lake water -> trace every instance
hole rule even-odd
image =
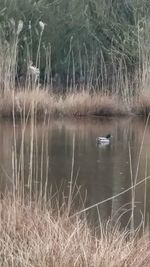
[[[122,192],[131,186],[131,175],[134,179],[137,174],[137,182],[150,174],[150,124],[146,130],[143,143],[142,140],[146,122],[143,118],[133,117],[127,118],[106,118],[74,119],[68,119],[50,120],[49,124],[38,123],[34,129],[33,162],[32,172],[34,177],[33,182],[37,184],[40,180],[45,181],[45,177],[48,177],[48,189],[52,184],[53,191],[58,190],[64,190],[63,187],[69,185],[71,174],[73,174],[73,179],[76,183],[78,188],[81,187],[81,194],[84,199],[86,194],[85,206],[87,207]],[[12,173],[12,149],[14,145],[14,134],[13,125],[9,122],[0,122],[0,146],[1,150],[0,157],[1,179],[1,190],[7,187],[8,189],[11,185]],[[119,210],[125,213],[121,218],[121,223],[125,225],[131,213],[127,211],[131,206],[131,190],[120,196],[99,206],[101,216],[104,220],[108,218]],[[135,219],[138,225],[142,217],[141,213],[144,207],[144,200],[146,197],[146,209],[148,212],[150,205],[150,184],[148,179],[145,189],[145,182],[136,188],[135,203]],[[29,175],[31,155],[30,154],[32,129],[30,123],[25,129],[23,153],[24,157],[24,173],[25,179]],[[16,141],[16,145],[18,156],[18,163],[21,155],[20,151],[23,131],[22,133],[20,122],[15,127]],[[98,146],[96,143],[96,137],[105,135],[110,132],[113,136],[110,144],[105,146]],[[92,209],[89,214],[95,219],[96,209]],[[142,144],[142,149],[140,154],[141,144]]]

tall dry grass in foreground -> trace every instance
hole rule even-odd
[[[118,226],[112,228],[109,220],[105,226],[99,225],[96,230],[88,224],[85,216],[74,215],[71,219],[66,208],[63,205],[61,210],[56,205],[54,210],[47,202],[47,206],[43,205],[43,208],[39,208],[40,204],[35,202],[29,203],[27,200],[24,204],[17,199],[12,197],[8,194],[3,197],[0,201],[0,266],[20,266],[24,267],[29,266],[38,266],[47,267],[52,266],[69,267],[73,266],[116,267],[126,266],[139,267],[148,267],[150,260],[150,244],[148,234],[144,233],[141,238],[136,238],[136,231],[130,237],[130,232],[126,229],[122,231],[119,230]],[[101,233],[101,235],[97,235],[97,231]]]

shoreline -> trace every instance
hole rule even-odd
[[[73,93],[69,93],[65,95],[59,95],[50,93],[45,90],[35,90],[31,91],[11,91],[5,92],[3,96],[0,97],[0,118],[8,118],[12,119],[14,115],[16,119],[27,117],[30,117],[36,114],[36,118],[40,120],[46,116],[55,117],[100,117],[131,116],[138,115],[147,116],[150,111],[150,97],[147,95],[141,94],[138,99],[135,98],[128,102],[124,99],[122,99],[118,96],[114,95],[110,95],[98,93],[94,93],[92,94],[87,91],[77,92]]]

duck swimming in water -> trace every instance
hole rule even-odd
[[[96,138],[96,142],[100,144],[109,144],[110,142],[111,136],[112,138],[111,134],[108,134],[104,137],[98,137]]]

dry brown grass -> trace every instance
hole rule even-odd
[[[14,93],[10,91],[4,94],[4,96],[0,98],[0,115],[3,117],[11,117],[13,109],[16,116],[25,115],[29,114],[31,110],[31,107],[34,103],[34,107],[36,114],[37,112],[38,117],[42,117],[46,114],[54,116],[56,115],[69,116],[87,116],[94,115],[99,116],[106,115],[104,116],[122,115],[129,114],[130,110],[129,106],[121,101],[117,96],[105,95],[95,93],[91,95],[90,93],[85,91],[76,93],[71,93],[66,95],[66,96],[51,94],[46,91],[42,90],[34,90],[32,91],[23,91]]]
[[[89,94],[89,92],[82,92],[78,93],[68,94],[64,101],[64,114],[79,115],[83,116],[90,115],[104,116],[121,115],[128,114],[129,110],[126,104],[121,102],[121,100],[119,100],[117,96],[106,95],[98,94]]]
[[[45,90],[35,90],[31,91],[25,91],[15,92],[9,91],[5,92],[4,96],[0,96],[0,117],[12,117],[13,111],[16,117],[20,118],[20,116],[26,116],[31,114],[32,105],[34,106],[34,110],[38,118],[43,118],[46,114],[52,116],[67,116],[65,117],[74,116],[118,116],[134,114],[144,115],[147,116],[150,111],[150,93],[146,92],[141,93],[139,97],[132,98],[130,102],[131,103],[121,100],[118,96],[114,95],[95,93],[91,94],[87,91],[73,93],[69,93],[65,95],[58,95],[50,93]]]
[[[132,108],[134,113],[141,115],[148,116],[148,115],[150,112],[150,93],[147,91],[143,91],[145,92],[141,93],[139,97],[134,99],[133,103],[133,107]]]
[[[47,267],[52,266],[69,267],[73,266],[114,267],[128,266],[137,267],[148,267],[150,260],[150,244],[148,235],[144,234],[141,238],[137,239],[135,237],[129,238],[129,232],[125,230],[121,232],[117,229],[109,227],[109,222],[107,222],[107,227],[101,228],[101,237],[98,237],[95,232],[87,223],[86,219],[82,215],[82,218],[77,215],[71,219],[68,215],[67,209],[61,213],[55,206],[55,213],[52,208],[44,207],[43,209],[39,208],[38,204],[33,202],[24,204],[17,199],[10,198],[10,195],[6,195],[0,202],[0,266],[19,266],[23,267],[30,266],[38,266]]]

